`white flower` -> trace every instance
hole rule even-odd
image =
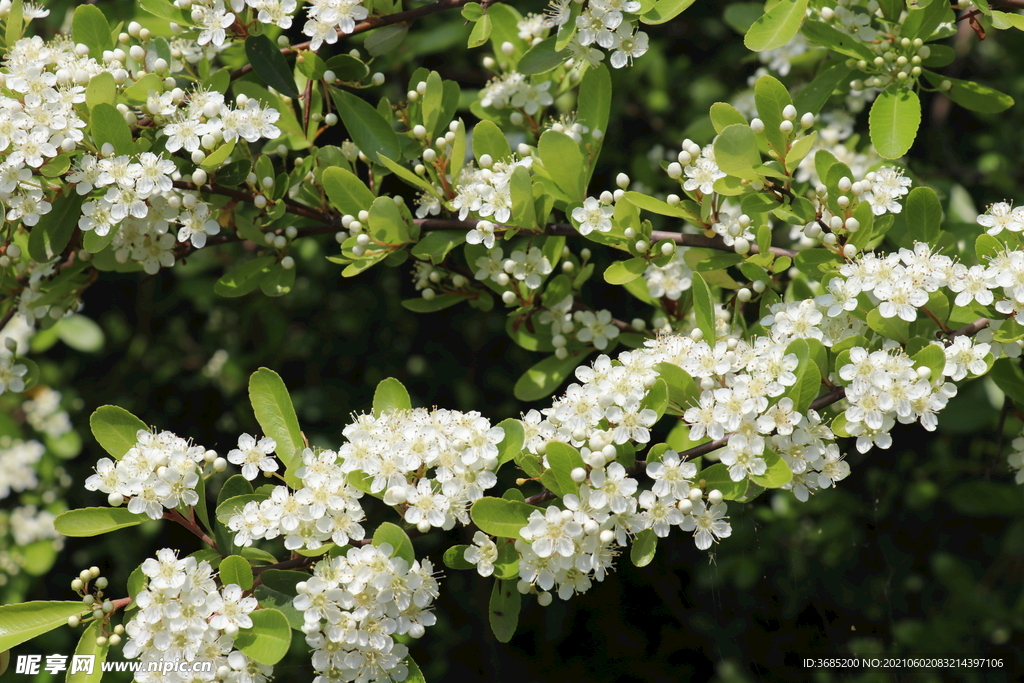
[[[707,507],[703,501],[698,501],[693,504],[693,510],[684,520],[680,527],[685,531],[694,531],[695,544],[698,549],[705,550],[711,547],[712,543],[731,535],[731,526],[725,521],[726,517],[727,507],[723,502]]]
[[[269,437],[263,437],[257,442],[255,438],[247,433],[243,433],[238,440],[238,447],[228,452],[227,457],[228,461],[234,464],[242,466],[242,475],[249,480],[255,480],[261,470],[265,472],[276,472],[279,466],[277,461],[271,456],[277,446],[276,442]]]
[[[997,235],[1005,229],[1012,232],[1019,232],[1024,230],[1024,208],[1019,206],[1012,208],[1010,204],[1005,202],[998,202],[989,207],[989,211],[985,214],[978,216],[977,223],[987,228],[988,235]]]
[[[24,376],[28,373],[28,366],[21,364],[15,364],[10,357],[4,356],[0,356],[0,394],[10,391],[16,393],[22,392],[25,388]]]
[[[482,244],[488,249],[494,248],[495,239],[495,232],[494,234],[495,225],[489,221],[483,220],[477,222],[476,227],[467,233],[466,238],[466,242],[470,244]]]
[[[476,531],[474,537],[474,545],[467,547],[464,553],[464,559],[468,562],[477,565],[477,569],[480,575],[484,577],[492,576],[494,569],[494,564],[498,555],[498,550],[497,546],[492,539],[481,531]]]
[[[595,230],[602,233],[609,232],[612,228],[611,219],[615,210],[612,206],[603,204],[593,197],[586,197],[583,206],[577,207],[571,212],[572,219],[577,223],[580,234],[584,236]]]

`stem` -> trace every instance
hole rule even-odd
[[[218,550],[217,545],[214,540],[209,537],[195,522],[184,517],[176,510],[169,510],[164,514],[164,518],[174,521],[190,531],[201,540],[215,550]]]
[[[952,332],[950,328],[942,322],[926,307],[922,305],[921,310],[925,312],[940,329],[944,334],[948,335]]]

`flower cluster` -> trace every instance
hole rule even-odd
[[[465,167],[460,175],[455,198],[451,200],[450,209],[459,211],[459,220],[465,220],[471,211],[481,218],[491,218],[498,223],[506,223],[511,219],[512,197],[510,182],[513,173],[518,166],[528,169],[532,166],[533,158],[529,156],[518,160],[514,155],[509,161],[496,161],[488,168]]]
[[[509,275],[524,283],[528,289],[538,289],[543,282],[544,277],[552,272],[553,266],[539,247],[531,247],[526,251],[515,249],[506,260],[502,248],[493,249],[486,255],[479,257],[475,264],[476,268],[475,277],[479,280],[485,280],[489,278],[502,286],[507,286],[511,280]],[[481,237],[481,241],[486,245],[485,237]],[[479,223],[476,230],[481,231]]]
[[[862,184],[863,193],[857,193],[855,187],[854,194],[859,194],[859,199],[871,205],[874,215],[879,216],[887,212],[895,214],[900,213],[902,206],[898,203],[901,198],[909,193],[909,188],[912,183],[911,179],[904,176],[902,169],[889,166],[884,166],[875,171],[867,173]]]
[[[889,432],[897,420],[905,424],[919,421],[926,430],[933,431],[937,426],[937,414],[957,392],[956,385],[944,382],[942,377],[931,378],[930,368],[915,369],[913,360],[900,349],[870,351],[861,347],[852,347],[849,357],[850,363],[839,368],[839,377],[847,383],[846,394],[849,405],[845,412],[847,433],[857,438],[857,451],[866,452],[874,445],[888,449],[892,442]],[[946,373],[963,377],[956,368],[958,360],[962,360],[963,350],[958,350],[947,356]],[[987,352],[987,345],[979,344],[979,349],[983,355]],[[970,348],[970,339],[964,339]]]
[[[61,409],[61,393],[48,387],[39,387],[34,392],[31,399],[24,401],[22,406],[26,419],[33,429],[50,437],[56,439],[71,431],[72,427],[68,413]]]
[[[242,589],[236,583],[217,588],[211,564],[192,557],[178,558],[174,550],[163,549],[142,563],[141,570],[146,578],[145,587],[134,597],[139,609],[124,628],[130,639],[124,644],[124,657],[138,660],[144,664],[156,663],[155,669],[144,666],[134,675],[140,683],[184,683],[195,680],[188,668],[167,672],[158,665],[162,661],[192,662],[194,671],[207,671],[208,679],[236,683],[264,683],[272,676],[272,668],[254,661],[233,646],[240,629],[252,628],[253,623],[249,614],[259,606],[255,597],[243,597]],[[210,662],[210,668],[194,665],[201,662]]]
[[[34,488],[38,484],[35,467],[41,458],[45,450],[43,444],[35,440],[25,441],[18,439],[12,439],[8,436],[2,436],[0,440],[0,500],[7,498],[12,492],[19,492]]]
[[[295,586],[299,594],[293,599],[294,607],[303,612],[306,642],[313,649],[312,662],[317,675],[313,683],[328,683],[334,681],[404,681],[409,674],[405,661],[409,648],[396,640],[396,636],[422,637],[426,627],[437,621],[430,607],[439,592],[432,565],[428,559],[410,562],[401,557],[392,557],[393,550],[390,544],[349,549],[347,554],[321,560],[314,566],[312,578]]]
[[[534,83],[530,81],[528,76],[512,71],[491,79],[480,92],[481,104],[485,107],[497,109],[513,108],[531,116],[536,115],[538,111],[553,104],[554,99],[550,91],[553,81],[549,80],[544,80]]]
[[[491,426],[488,420],[475,411],[466,413],[441,409],[429,410],[418,408],[413,410],[360,415],[342,431],[348,440],[338,453],[343,459],[339,469],[346,474],[359,472],[366,476],[369,490],[373,493],[384,492],[384,502],[404,507],[404,520],[426,533],[432,526],[450,530],[457,522],[468,524],[468,506],[496,483],[495,469],[498,463],[498,445],[505,437],[503,428]]]
[[[673,257],[667,264],[660,266],[652,263],[648,266],[643,275],[646,281],[648,292],[654,299],[667,298],[673,301],[678,301],[684,291],[688,291],[692,285],[693,272],[690,266],[685,262],[684,257],[689,248],[677,248]]]
[[[718,166],[715,160],[713,145],[707,145],[703,149],[688,139],[682,143],[683,149],[678,156],[678,163],[683,165],[682,173],[687,177],[683,184],[683,189],[688,192],[698,192],[705,195],[714,193],[714,183],[718,180],[727,176]],[[669,175],[675,175],[671,171]]]
[[[313,0],[307,9],[308,19],[303,29],[303,33],[311,38],[311,49],[318,50],[323,43],[333,44],[337,42],[340,34],[351,34],[355,28],[355,22],[365,20],[369,14],[368,9],[361,4],[361,0]],[[283,0],[294,6],[294,0]]]
[[[359,501],[363,493],[349,484],[339,465],[337,452],[331,450],[315,451],[308,448],[303,451],[303,465],[296,470],[296,475],[303,481],[303,487],[293,492],[286,486],[278,486],[262,501],[249,501],[229,518],[227,527],[235,533],[234,544],[245,547],[252,545],[254,540],[283,537],[285,547],[290,550],[307,549],[316,550],[329,541],[341,546],[365,538],[365,531],[360,523],[366,518]],[[250,437],[243,435],[239,446],[249,446],[246,451],[231,451],[249,455],[243,469],[249,467],[265,469],[268,459],[276,468],[277,462],[269,459],[266,443],[262,448]]]
[[[586,8],[582,10],[575,20],[577,32],[570,42],[569,49],[583,57],[589,62],[600,62],[605,55],[591,45],[596,45],[612,52],[610,61],[613,67],[618,69],[632,64],[632,60],[645,54],[648,49],[648,36],[625,17],[623,13],[638,14],[641,9],[641,3],[636,0],[590,0]],[[555,14],[553,25],[560,26],[568,20],[569,14]]]
[[[85,489],[107,493],[109,504],[117,506],[128,500],[128,510],[136,514],[146,513],[151,519],[162,519],[165,508],[172,510],[182,504],[193,506],[199,502],[199,494],[194,490],[199,481],[201,464],[213,462],[217,454],[200,446],[196,446],[168,431],[156,433],[140,429],[137,434],[137,443],[116,462],[108,458],[101,458],[97,464],[96,473],[85,481]]]

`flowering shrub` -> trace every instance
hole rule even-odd
[[[611,190],[593,181],[609,128],[613,72],[640,64],[651,43],[643,27],[674,21],[693,0],[554,0],[543,14],[522,13],[511,4],[447,0],[403,10],[400,2],[344,0],[144,0],[124,31],[96,4],[69,12],[70,34],[33,30],[50,10],[5,0],[0,102],[0,195],[7,222],[0,236],[1,394],[17,402],[20,418],[40,439],[0,436],[0,496],[39,496],[0,518],[0,568],[26,566],[24,547],[45,548],[45,573],[65,537],[93,537],[161,519],[176,523],[196,537],[196,553],[164,547],[134,570],[124,590],[89,568],[71,584],[81,600],[3,605],[0,653],[62,624],[87,625],[81,641],[104,657],[123,641],[126,658],[211,663],[209,681],[265,681],[301,637],[319,682],[422,680],[407,644],[437,622],[431,605],[445,587],[434,561],[416,554],[413,538],[466,526],[473,543],[450,545],[442,555],[446,567],[494,578],[488,619],[498,641],[513,638],[523,594],[545,605],[595,589],[627,554],[636,567],[651,563],[660,540],[681,532],[704,552],[734,535],[729,514],[773,489],[804,502],[856,474],[846,455],[890,448],[897,423],[932,430],[964,382],[988,375],[1011,403],[1023,401],[1024,213],[1009,202],[995,203],[970,223],[948,221],[942,199],[905,158],[922,126],[921,92],[937,92],[969,110],[994,114],[1014,106],[1009,94],[936,72],[953,61],[954,10],[945,2],[782,0],[727,16],[763,65],[746,98],[711,104],[705,128],[677,141],[680,152],[655,154],[658,190],[618,172]],[[380,381],[371,408],[336,430],[341,444],[329,449],[308,440],[283,379],[265,367],[250,376],[247,395],[261,433],[243,432],[222,452],[150,426],[125,409],[105,404],[90,414],[91,433],[104,452],[83,487],[107,496],[91,507],[64,510],[53,491],[72,485],[54,459],[76,457],[83,445],[29,350],[47,333],[87,351],[98,326],[79,312],[88,287],[122,273],[199,278],[188,260],[224,247],[212,293],[224,298],[297,294],[297,258],[333,239],[326,259],[345,279],[388,266],[411,272],[415,294],[400,305],[424,315],[466,303],[483,314],[504,305],[511,341],[543,356],[515,382],[514,396],[542,406],[494,425],[486,411],[417,407],[398,379]],[[489,75],[475,93],[427,68],[417,68],[395,102],[382,94],[388,77],[372,70],[405,41],[409,22],[459,8]],[[1017,3],[989,1],[959,15],[977,32],[1024,27]],[[625,288],[643,312],[627,322],[591,295],[598,265],[604,285]],[[813,78],[798,88],[781,82],[802,54],[816,58]],[[1003,477],[1024,480],[1021,438],[1002,462]],[[137,681],[194,680],[176,672],[143,672]],[[370,30],[360,52],[331,47]],[[856,137],[854,114],[867,108],[868,136]],[[499,475],[515,470],[516,486],[499,490]],[[203,370],[221,373],[223,357]]]

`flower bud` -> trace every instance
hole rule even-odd
[[[543,592],[538,594],[537,601],[540,606],[545,607],[551,604],[553,600],[552,594],[549,592]]]
[[[425,519],[421,519],[416,526],[417,530],[422,534],[428,533],[431,529],[431,524]]]
[[[608,544],[615,540],[615,536],[614,532],[610,529],[606,529],[600,532],[599,540],[604,544]]]
[[[735,240],[733,247],[736,253],[742,255],[748,253],[750,250],[750,245],[749,241],[744,238],[739,238]]]
[[[779,130],[783,133],[787,134],[793,131],[794,127],[792,121],[784,120],[779,125]]]
[[[721,491],[717,489],[712,489],[708,494],[708,502],[712,504],[712,505],[716,505],[723,502],[724,497]]]
[[[747,288],[742,288],[738,290],[736,295],[738,300],[741,302],[747,302],[751,299],[752,295],[751,290]]]
[[[681,177],[683,173],[682,166],[677,162],[673,162],[668,165],[667,169],[667,173],[669,177],[673,179],[677,179]]]
[[[795,107],[791,104],[784,106],[782,114],[784,119],[791,121],[797,117],[797,111]]]
[[[688,497],[691,502],[697,502],[701,500],[703,496],[703,493],[700,488],[695,487],[690,490]]]
[[[848,259],[852,259],[857,255],[858,251],[857,247],[852,244],[846,244],[843,248],[843,255]]]
[[[809,128],[814,125],[816,119],[813,113],[807,112],[800,118],[801,126],[804,128]]]
[[[661,253],[666,256],[671,255],[675,250],[675,244],[671,242],[666,242],[662,244],[660,249]]]
[[[510,41],[506,41],[501,44],[500,49],[503,54],[507,56],[511,56],[515,50],[515,46]]]
[[[570,475],[572,480],[577,483],[581,483],[587,479],[587,473],[585,469],[581,467],[576,467],[571,471]]]
[[[294,268],[295,264],[294,258],[291,256],[285,256],[281,261],[281,265],[284,270],[290,270]]]
[[[422,298],[428,301],[433,300],[436,296],[436,291],[431,288],[424,288],[421,293]]]
[[[760,118],[753,118],[750,123],[750,127],[752,131],[756,134],[764,133],[765,126],[763,122]]]
[[[626,189],[629,185],[630,181],[629,176],[624,173],[619,173],[616,177],[615,182],[618,187],[622,189]]]
[[[376,72],[371,76],[371,81],[375,86],[379,86],[384,84],[386,79],[384,74],[380,72]]]

